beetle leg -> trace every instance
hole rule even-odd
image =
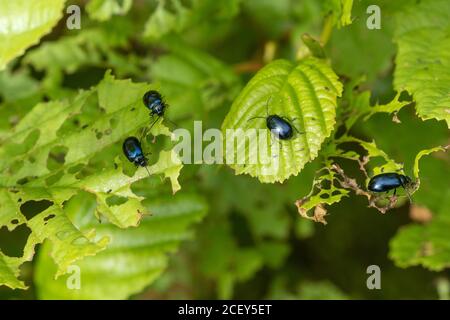
[[[396,194],[396,189],[395,187],[393,195],[395,196]]]

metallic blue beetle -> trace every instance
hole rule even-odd
[[[146,107],[150,110],[150,116],[152,116],[156,115],[160,117],[164,115],[165,109],[167,106],[164,101],[160,93],[154,90],[149,90],[151,91],[146,92],[143,97],[143,102]]]
[[[125,139],[122,146],[123,152],[127,159],[131,162],[137,166],[145,167],[145,168],[149,174],[150,176],[150,174],[147,168],[148,161],[144,153],[143,152],[140,141],[135,137],[132,136]]]
[[[409,198],[411,199],[409,194],[408,189],[412,182],[410,178],[404,175],[396,173],[383,173],[375,176],[371,178],[368,184],[368,190],[374,192],[386,192],[390,190],[394,189],[394,196],[396,193],[396,188],[403,187]]]
[[[293,130],[292,126],[289,122],[277,115],[269,115],[266,119],[266,124],[269,130],[279,139],[284,140],[288,140],[292,138],[293,136]]]

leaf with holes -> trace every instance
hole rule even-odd
[[[326,212],[324,205],[330,205],[341,201],[343,197],[349,196],[349,191],[345,189],[340,185],[337,173],[332,168],[332,160],[327,160],[321,170],[319,170],[313,182],[313,185],[309,194],[301,199],[296,201],[295,206],[296,204],[299,214],[304,218],[325,224],[326,224],[324,217]],[[316,208],[312,216],[308,216],[308,211],[313,208]]]
[[[417,5],[410,6],[397,17],[397,25],[395,39],[398,44],[398,53],[396,59],[396,68],[394,76],[394,83],[397,90],[406,90],[415,97],[417,114],[424,120],[431,119],[444,120],[450,128],[450,39],[449,35],[450,21],[450,2],[446,0],[437,0],[433,1],[423,1]]]
[[[262,182],[281,182],[293,175],[297,175],[305,165],[317,156],[323,142],[331,133],[334,128],[336,109],[336,100],[342,91],[342,84],[338,81],[338,77],[324,61],[313,57],[309,57],[295,64],[285,60],[277,60],[264,67],[253,77],[234,102],[222,125],[222,130],[227,139],[226,143],[232,147],[234,138],[238,138],[237,148],[226,148],[226,159],[239,159],[239,155],[245,154],[245,160],[243,164],[227,163],[235,170],[236,174],[248,174],[257,178]],[[269,114],[284,117],[295,127],[294,136],[288,140],[279,140],[267,133],[267,140],[264,140],[264,130],[268,132],[265,119]],[[251,146],[245,142],[245,136],[239,130],[247,134],[252,133],[249,129],[259,129],[259,140],[266,143],[258,143],[262,148],[254,148],[255,142]],[[279,155],[273,154],[271,148],[280,145]],[[228,137],[226,132],[230,129],[234,130],[235,135]],[[251,163],[252,158],[258,160]],[[262,117],[263,119],[253,117]]]
[[[37,43],[42,36],[48,33],[62,16],[62,11],[65,0],[35,0],[31,1],[25,0],[18,0],[14,1],[0,1],[0,43],[2,43],[0,51],[0,71],[4,68],[8,62],[17,56],[21,55],[30,46]]]
[[[81,230],[88,230],[95,227],[100,236],[112,238],[109,247],[94,257],[88,257],[75,265],[80,268],[81,287],[77,290],[71,290],[66,284],[68,277],[72,278],[73,274],[54,279],[53,274],[56,268],[54,263],[49,257],[50,246],[47,242],[39,253],[35,280],[39,298],[44,299],[124,299],[141,291],[155,280],[167,266],[168,260],[167,253],[175,250],[181,241],[191,238],[193,233],[187,228],[202,218],[206,212],[206,204],[203,199],[192,194],[178,194],[174,197],[162,195],[147,198],[143,203],[153,214],[142,219],[139,228],[120,229],[110,223],[99,225],[92,213],[95,209],[95,200],[85,195],[81,195],[74,199],[67,207],[67,214]]]
[[[136,168],[122,155],[122,142],[126,137],[139,134],[139,130],[150,123],[148,110],[142,103],[142,96],[151,86],[146,83],[133,83],[129,80],[117,80],[108,72],[98,86],[88,91],[83,91],[71,101],[55,101],[37,104],[0,142],[0,227],[5,226],[11,231],[18,225],[26,225],[31,231],[24,249],[23,257],[15,259],[2,255],[1,269],[6,273],[0,276],[0,283],[15,288],[24,288],[23,284],[13,279],[19,265],[32,259],[35,245],[45,241],[51,243],[50,254],[57,266],[56,277],[64,274],[72,263],[105,249],[109,241],[108,237],[96,237],[94,229],[80,231],[67,216],[64,210],[67,201],[82,191],[93,195],[97,203],[96,214],[98,219],[107,221],[120,228],[137,226],[144,215],[150,214],[142,202],[143,198],[132,191],[132,184],[149,176],[143,167]],[[183,164],[171,150],[158,150],[150,161],[148,169],[152,175],[162,175],[169,178],[174,192],[181,189],[177,179]],[[159,121],[152,129],[152,134],[172,135]],[[39,204],[41,209],[31,215],[26,209],[31,204]],[[144,153],[149,146],[143,141]]]
[[[443,147],[439,146],[437,147],[423,150],[418,153],[415,158],[414,166],[413,170],[414,176],[414,178],[419,179],[419,162],[422,157],[430,154],[436,152],[443,151],[447,151],[447,150],[450,146]]]

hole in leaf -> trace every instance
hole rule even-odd
[[[62,86],[75,89],[89,89],[90,87],[95,85],[103,79],[104,74],[106,70],[104,68],[93,66],[83,67],[76,71],[76,72],[64,75]],[[89,43],[79,45],[80,49],[86,52],[90,52]],[[83,50],[83,46],[85,47]]]
[[[6,255],[12,257],[22,257],[23,253],[23,249],[30,234],[31,234],[31,230],[28,228],[26,224],[22,224],[18,226],[12,231],[9,231],[6,227],[0,228],[0,250]],[[18,219],[15,219],[17,222],[18,224]]]
[[[44,221],[46,225],[49,220],[54,218],[55,216],[55,214],[51,214],[49,215],[45,217],[44,217],[43,221],[44,219]]]
[[[331,184],[330,180],[322,180],[321,183],[321,189],[325,189],[327,190],[331,188]]]
[[[24,177],[17,180],[16,183],[20,185],[24,185],[29,182],[37,178],[36,176],[26,176],[28,177]]]
[[[18,224],[19,222],[19,220],[18,219],[14,219],[10,222],[13,224]]]
[[[120,205],[126,202],[128,198],[114,195],[109,197],[106,200],[107,205],[110,206],[115,206]]]
[[[106,129],[104,132],[105,135],[110,135],[112,133],[112,129]]]
[[[50,151],[47,160],[47,168],[51,171],[55,170],[59,168],[63,165],[65,161],[65,157],[68,151],[68,148],[64,146],[54,146]]]
[[[33,218],[33,217],[49,208],[49,207],[53,205],[53,202],[48,200],[41,200],[37,201],[33,200],[29,200],[20,206],[20,210],[23,215],[29,220]]]
[[[22,202],[22,198],[20,198],[16,201],[21,202]]]
[[[87,128],[89,125],[87,124],[83,125],[82,128],[83,130]]]
[[[320,196],[320,198],[325,199],[327,199],[331,196],[327,193],[322,193]]]
[[[103,137],[103,133],[98,131],[96,133],[96,137],[98,140],[102,138]]]

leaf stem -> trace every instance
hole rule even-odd
[[[325,46],[327,43],[331,35],[333,29],[334,23],[333,18],[334,18],[333,14],[329,14],[325,19],[321,35],[320,36],[320,41],[323,46]]]

